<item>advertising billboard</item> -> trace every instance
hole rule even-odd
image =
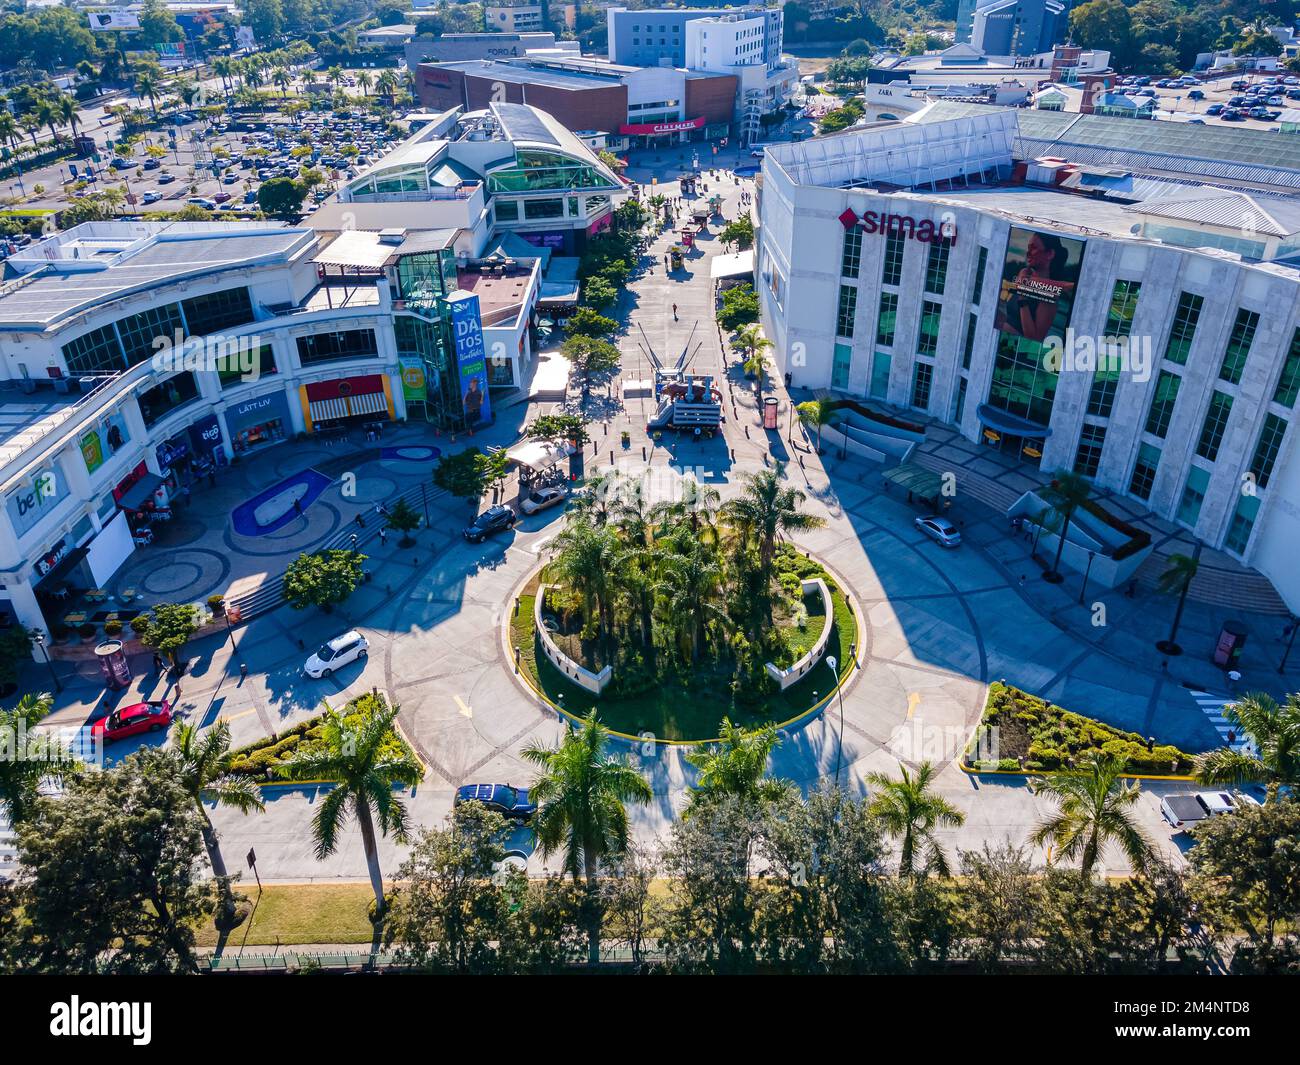
[[[1084,241],[1048,233],[1011,227],[1003,266],[996,321],[997,327],[1001,332],[1041,343],[1052,337],[1064,339],[1075,298],[1085,245]]]
[[[38,469],[6,498],[6,506],[15,530],[20,537],[30,530],[68,494],[68,488],[63,479],[53,467]]]
[[[88,15],[90,29],[95,32],[112,31],[132,31],[141,29],[138,14],[128,10],[91,11]]]
[[[458,292],[450,295],[446,301],[450,309],[453,342],[460,382],[459,387],[464,415],[468,425],[473,426],[489,419],[491,415],[484,339],[478,297],[472,293]]]
[[[84,433],[78,442],[88,473],[94,473],[108,458],[117,453],[131,438],[123,414],[119,410],[106,417],[100,424]]]

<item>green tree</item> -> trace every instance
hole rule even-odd
[[[612,282],[601,275],[588,278],[583,284],[582,291],[582,297],[586,305],[599,311],[609,308],[617,302],[618,290]]]
[[[292,609],[301,610],[311,606],[318,606],[326,613],[332,612],[334,606],[345,601],[361,583],[364,576],[363,563],[369,556],[347,549],[327,549],[319,552],[300,554],[286,569],[282,584],[284,597]]]
[[[542,853],[547,856],[563,851],[563,868],[576,881],[585,878],[589,916],[589,961],[598,962],[602,919],[597,898],[597,875],[602,862],[616,859],[625,851],[628,841],[627,803],[648,804],[653,797],[651,788],[640,774],[620,759],[605,752],[609,733],[596,719],[594,710],[577,729],[570,729],[558,747],[546,747],[535,743],[522,750],[523,759],[538,767],[540,774],[530,789],[530,798],[538,807],[532,823]]]
[[[605,340],[583,336],[571,336],[561,344],[561,353],[571,364],[573,371],[581,376],[584,402],[590,390],[593,379],[611,373],[619,366],[621,354],[615,345]]]
[[[801,403],[795,408],[802,424],[816,429],[816,443],[818,454],[822,452],[822,430],[825,426],[835,423],[839,418],[838,412],[832,401],[823,397]]]
[[[695,550],[687,553],[671,555],[662,560],[659,579],[653,586],[671,628],[680,635],[679,644],[689,648],[689,656],[683,656],[686,662],[698,659],[701,651],[701,638],[708,623],[724,628],[729,621],[721,594],[723,570],[706,551]],[[724,729],[730,724],[724,719]]]
[[[1181,654],[1181,648],[1176,641],[1177,633],[1180,626],[1188,593],[1199,568],[1199,561],[1194,557],[1179,553],[1168,556],[1166,569],[1161,573],[1156,586],[1158,592],[1165,595],[1178,595],[1178,602],[1168,638],[1157,643],[1157,648],[1164,653],[1172,655]]]
[[[1152,858],[1152,846],[1136,823],[1133,808],[1139,799],[1140,787],[1136,781],[1121,780],[1125,761],[1103,754],[1088,757],[1079,770],[1054,773],[1029,782],[1033,794],[1045,794],[1058,800],[1058,810],[1041,821],[1029,838],[1034,845],[1052,844],[1058,856],[1067,860],[1079,860],[1082,878],[1089,879],[1107,844],[1117,844],[1135,871],[1144,870]]]
[[[417,511],[403,498],[399,498],[395,504],[389,508],[385,521],[386,528],[402,534],[399,543],[399,547],[408,548],[414,545],[415,541],[411,533],[420,527],[421,518]]]
[[[735,245],[738,251],[743,251],[753,247],[754,233],[753,222],[749,215],[743,215],[725,226],[719,235],[725,243]]]
[[[220,898],[220,910],[226,923],[233,922],[236,906],[218,836],[207,811],[206,803],[234,808],[245,814],[264,811],[260,787],[250,776],[230,773],[232,757],[229,725],[223,720],[201,733],[193,722],[178,725],[175,735],[175,747],[181,763],[180,779],[199,816],[203,841],[212,867]]]
[[[265,182],[258,188],[257,201],[260,209],[267,214],[277,218],[288,220],[296,219],[309,190],[305,184],[287,177],[276,177]]]
[[[782,483],[785,467],[779,463],[775,468],[746,475],[742,494],[724,504],[722,510],[723,516],[741,530],[750,541],[757,544],[759,555],[759,571],[765,582],[771,581],[777,541],[783,533],[817,528],[824,524],[823,519],[800,510],[806,499],[805,493]]]
[[[504,476],[507,462],[504,449],[486,455],[473,448],[460,452],[441,456],[433,472],[433,481],[436,486],[459,498],[475,503],[484,495],[491,484]]]
[[[526,428],[526,434],[530,439],[547,441],[553,443],[570,442],[577,446],[587,443],[590,439],[587,429],[588,421],[579,415],[564,413],[538,415]]]
[[[750,324],[741,327],[737,333],[735,343],[744,355],[743,368],[747,374],[754,376],[756,383],[756,395],[761,398],[767,374],[768,356],[774,345],[762,335],[760,327],[756,324]]]
[[[145,746],[114,767],[72,777],[62,798],[39,800],[36,816],[18,825],[22,910],[27,923],[29,961],[34,970],[62,974],[196,972],[194,927],[212,912],[213,894],[201,871],[203,845],[200,818],[182,781],[180,762],[175,752]]]
[[[732,287],[723,292],[720,307],[716,316],[719,324],[724,331],[733,332],[745,325],[758,322],[760,312],[758,296],[749,284],[740,284]]]
[[[199,610],[192,604],[160,604],[153,607],[142,623],[139,618],[132,624],[144,644],[169,658],[173,666],[180,666],[183,649],[199,627]]]
[[[750,729],[735,725],[724,716],[720,731],[720,742],[701,745],[692,749],[685,760],[700,773],[688,797],[687,814],[691,813],[702,804],[723,795],[735,796],[745,802],[765,804],[779,801],[793,792],[795,786],[788,780],[765,777],[766,769],[772,752],[781,743],[775,725],[768,724]]]
[[[326,859],[337,850],[340,834],[350,818],[355,816],[361,835],[375,902],[376,921],[384,915],[385,899],[375,833],[376,823],[382,836],[391,833],[397,841],[405,844],[408,832],[408,814],[405,804],[393,794],[396,787],[415,787],[423,777],[421,767],[404,753],[395,753],[393,743],[398,707],[390,707],[377,693],[350,704],[347,714],[327,707],[319,745],[309,750],[298,750],[280,769],[281,776],[291,780],[327,780],[335,784],[320,803],[312,823],[318,861]]]
[[[601,314],[591,307],[580,307],[565,321],[565,327],[570,336],[577,336],[606,339],[614,335],[618,330],[618,322],[614,319]]]
[[[1241,733],[1252,741],[1254,751],[1239,750],[1226,746],[1197,756],[1195,771],[1199,781],[1212,786],[1258,784],[1266,786],[1268,803],[1277,802],[1283,785],[1300,786],[1300,695],[1290,694],[1281,706],[1269,695],[1261,692],[1248,694],[1226,708],[1225,716]]]
[[[950,874],[948,860],[942,846],[934,835],[935,829],[959,827],[965,822],[965,815],[944,798],[934,793],[931,787],[935,774],[933,765],[928,761],[920,764],[913,775],[906,766],[900,765],[901,779],[896,780],[883,773],[870,773],[867,778],[868,784],[877,789],[869,807],[872,814],[879,818],[886,832],[892,837],[900,840],[900,876],[907,877],[918,875],[916,864],[918,853],[923,855],[925,864],[919,871],[921,875],[931,871],[944,878]]]
[[[1060,573],[1060,563],[1072,519],[1077,509],[1085,505],[1091,496],[1092,490],[1091,482],[1086,478],[1069,470],[1058,470],[1049,485],[1042,490],[1041,495],[1051,508],[1051,513],[1060,524],[1058,545],[1051,570],[1044,574],[1044,579],[1058,584],[1063,578]]]
[[[584,627],[588,628],[598,622],[602,642],[607,645],[613,626],[616,562],[619,545],[612,529],[606,526],[597,526],[584,516],[568,522],[553,542],[554,553],[545,570],[547,578],[558,582],[566,590],[580,597],[583,605]]]
[[[33,732],[34,727],[52,711],[53,701],[49,693],[23,694],[12,710],[0,710],[0,805],[12,825],[27,820],[34,814],[41,785],[61,783],[74,773],[76,764],[69,751],[49,734]]]

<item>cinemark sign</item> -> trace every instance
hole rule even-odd
[[[917,219],[911,216],[869,211],[860,216],[851,209],[846,209],[838,218],[847,230],[858,224],[868,233],[900,233],[907,238],[927,243],[945,242],[954,246],[956,237],[955,224],[951,221],[937,223],[930,219]]]

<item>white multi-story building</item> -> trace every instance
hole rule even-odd
[[[694,19],[685,23],[687,69],[733,75],[737,78],[737,113],[743,122],[747,116],[771,113],[790,99],[798,76],[797,64],[780,61],[779,46],[774,59],[770,40],[773,22],[768,11],[757,9],[750,13],[732,14]]]
[[[610,197],[623,187],[589,149],[548,117],[524,105],[499,105],[490,112],[444,115],[347,186],[342,203],[328,205],[300,227],[274,222],[93,222],[74,227],[9,256],[0,301],[0,613],[32,630],[51,632],[67,585],[102,587],[142,539],[143,520],[203,470],[243,458],[279,441],[355,423],[417,418],[451,430],[490,418],[492,395],[521,385],[532,356],[532,324],[540,307],[574,300],[571,269],[559,285],[544,280],[547,269],[575,262],[556,258],[575,229],[584,234],[610,215]]]
[[[1300,527],[1300,465],[1294,446],[1300,363],[1300,149],[1267,132],[1134,123],[1097,116],[934,103],[910,120],[768,149],[763,164],[756,268],[764,326],[792,383],[922,413],[958,428],[962,436],[1043,470],[1073,469],[1267,574],[1293,610],[1300,610],[1300,571],[1293,554]]]
[[[543,12],[541,4],[526,0],[499,0],[485,6],[485,24],[490,29],[506,33],[536,32],[543,30]]]

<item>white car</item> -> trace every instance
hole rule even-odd
[[[1224,791],[1203,791],[1205,792],[1176,794],[1164,797],[1161,801],[1161,814],[1174,829],[1184,830],[1199,822],[1224,814],[1234,812],[1242,806],[1258,806],[1259,802],[1249,795]]]
[[[961,534],[953,523],[947,518],[935,516],[933,517],[919,517],[914,520],[914,526],[944,547],[958,547],[962,541]]]
[[[368,650],[368,641],[363,635],[353,629],[328,641],[314,654],[307,661],[303,670],[310,678],[317,679],[329,676],[337,670],[355,661],[366,658]]]
[[[519,506],[524,513],[530,515],[553,506],[563,503],[566,497],[565,489],[555,486],[547,486],[535,490],[521,500]]]
[[[151,204],[162,199],[162,194],[155,190],[151,189],[144,192],[142,198],[144,204]]]

